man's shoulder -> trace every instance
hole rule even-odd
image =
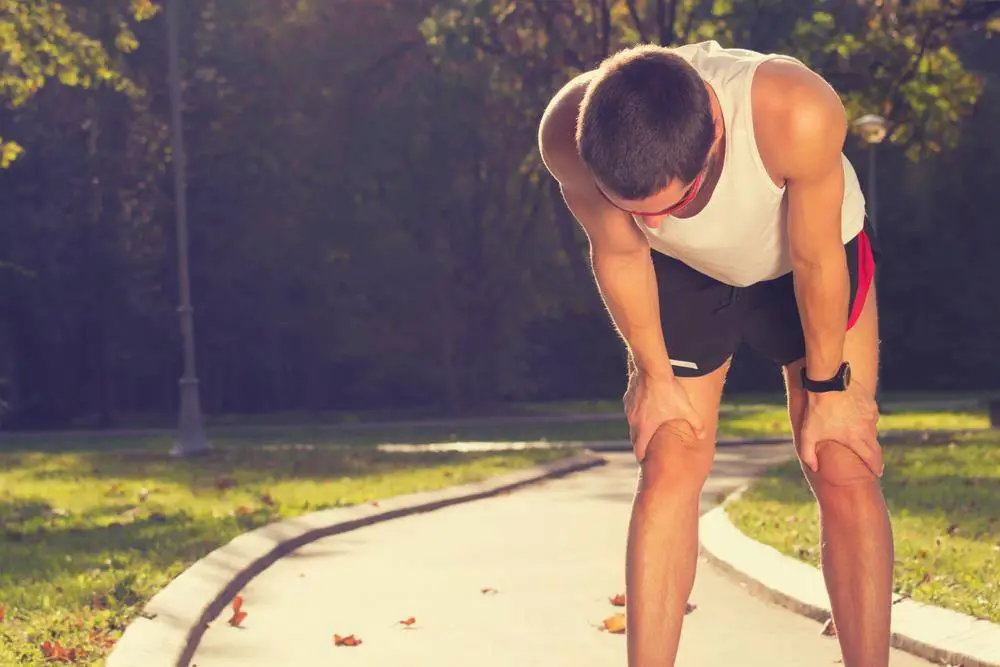
[[[752,81],[751,103],[756,139],[765,163],[774,163],[809,145],[814,145],[819,135],[829,136],[829,143],[843,142],[846,121],[843,104],[838,94],[823,77],[800,62],[789,59],[769,59],[759,65]]]
[[[579,154],[576,141],[577,124],[580,108],[588,85],[596,72],[592,70],[578,75],[566,83],[553,95],[542,114],[538,130],[538,142],[542,160],[546,167],[555,179],[564,184],[583,178],[589,178],[589,174]]]
[[[788,58],[773,58],[761,62],[756,71],[752,83],[752,105],[755,116],[761,112],[773,115],[792,114],[803,105],[809,106],[829,104],[835,102],[839,103],[839,96],[829,83],[819,74],[801,62]]]

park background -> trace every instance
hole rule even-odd
[[[198,0],[181,4],[179,39],[184,119],[191,287],[202,410],[208,415],[386,411],[438,416],[491,413],[512,402],[619,398],[624,389],[624,351],[595,290],[584,237],[540,163],[535,133],[543,106],[560,85],[620,46],[637,40],[676,43],[705,40],[799,56],[841,92],[852,120],[871,112],[890,119],[890,138],[876,149],[884,389],[888,391],[995,390],[1000,369],[999,225],[1000,195],[1000,45],[995,2],[909,2],[677,0],[502,2],[492,0],[340,2]],[[0,422],[6,429],[170,425],[176,421],[182,360],[166,31],[160,6],[147,0],[64,3],[69,31],[61,31],[53,3],[3,1],[27,13],[20,49],[8,50],[1,81],[0,140],[10,163],[0,174]],[[732,370],[728,391],[781,391],[779,374],[744,350]],[[857,134],[845,147],[870,198],[869,157]]]
[[[886,141],[869,147],[853,132],[845,146],[870,200],[876,194],[883,368],[881,431],[887,466],[883,485],[897,534],[896,593],[1000,623],[1000,439],[996,379],[1000,373],[1000,224],[1000,0],[338,0],[173,0],[176,22],[153,0],[0,0],[0,597],[0,665],[101,664],[149,599],[194,563],[238,535],[283,519],[471,482],[566,457],[582,447],[629,449],[620,399],[625,387],[624,351],[596,292],[584,237],[538,159],[537,126],[546,102],[562,84],[621,46],[643,41],[670,45],[702,40],[801,57],[841,92],[851,122],[875,113],[890,123]],[[819,559],[815,505],[788,446],[788,463],[769,472],[726,511],[744,533],[812,565]],[[778,370],[742,349],[731,371],[719,437],[785,442],[789,436]],[[179,313],[184,275],[190,277],[196,363],[187,374]],[[175,186],[173,102],[182,103],[185,191]],[[199,388],[198,400],[181,410],[181,386]]]

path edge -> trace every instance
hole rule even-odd
[[[822,623],[831,617],[830,604],[822,573],[818,568],[788,556],[769,546],[750,538],[732,523],[725,509],[746,491],[752,482],[734,491],[719,505],[703,515],[699,521],[700,553],[709,562],[743,585],[755,596]],[[962,667],[1000,667],[1000,625],[947,609],[915,601],[893,594],[891,646],[935,663]]]
[[[240,535],[194,563],[151,598],[139,614],[127,627],[106,661],[106,667],[188,667],[208,626],[249,582],[280,558],[313,541],[383,522],[503,494],[527,486],[604,465],[608,460],[593,451],[585,450],[567,458],[496,476],[481,481],[433,491],[395,496],[370,504],[324,510],[270,524]]]

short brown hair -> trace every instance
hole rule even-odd
[[[576,141],[582,158],[599,182],[615,194],[626,199],[641,199],[654,195],[676,178],[686,182],[693,180],[704,165],[716,135],[710,98],[703,79],[685,60],[660,46],[641,45],[620,51],[604,61],[587,87],[579,112]]]

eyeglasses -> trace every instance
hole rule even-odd
[[[599,186],[597,188],[601,195],[610,203],[617,208],[635,216],[642,217],[658,217],[668,215],[673,212],[682,209],[690,204],[697,196],[705,180],[708,169],[708,164],[706,168],[701,171],[687,189],[679,200],[670,206],[658,212],[640,212],[627,209],[617,206]]]

